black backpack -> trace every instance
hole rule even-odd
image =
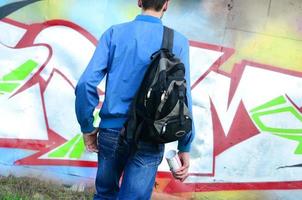
[[[166,143],[178,140],[192,130],[192,117],[188,107],[188,103],[186,94],[187,87],[185,77],[185,66],[172,52],[173,46],[174,32],[171,28],[164,27],[164,31],[162,45],[161,49],[155,52],[151,57],[151,63],[146,71],[142,82],[130,106],[127,120],[124,126],[125,135],[131,134],[129,138],[133,138],[136,144],[140,140],[156,143]]]

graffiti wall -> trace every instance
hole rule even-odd
[[[162,22],[184,34],[190,39],[191,84],[193,103],[193,111],[196,133],[191,152],[190,176],[182,183],[174,180],[165,161],[160,166],[154,192],[162,195],[167,194],[198,199],[300,199],[302,188],[302,97],[301,91],[302,85],[302,0],[193,0],[187,1],[173,0]],[[32,176],[67,184],[81,184],[92,185],[96,174],[97,156],[85,150],[79,126],[76,120],[74,108],[74,88],[81,74],[87,65],[103,32],[112,25],[134,19],[140,11],[136,6],[136,1],[109,0],[29,0],[25,1],[1,0],[0,6],[0,175]],[[99,85],[100,107],[104,98],[105,80]],[[176,149],[176,143],[166,144],[166,150]],[[98,116],[98,107],[95,112],[95,125],[100,120]]]

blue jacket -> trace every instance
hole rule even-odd
[[[94,130],[93,123],[94,119],[93,114],[95,108],[99,102],[99,97],[96,88],[106,74],[107,76],[105,94],[105,98],[100,113],[101,120],[100,125],[101,128],[121,128],[126,120],[128,108],[143,78],[143,75],[150,62],[150,56],[161,47],[163,31],[163,26],[160,19],[152,16],[144,15],[138,15],[134,21],[113,26],[104,33],[99,41],[93,56],[78,83],[75,90],[76,98],[75,106],[77,118],[83,133],[89,133]],[[186,77],[187,85],[190,85],[189,52],[189,41],[182,35],[175,31],[173,53],[182,60],[186,68]],[[184,152],[188,152],[194,136],[194,126],[192,133],[179,140],[178,145],[178,149]],[[192,108],[191,93],[188,89],[188,95],[189,107],[192,114]]]

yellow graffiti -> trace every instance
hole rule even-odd
[[[126,13],[121,13],[125,15],[124,18],[127,20],[125,21],[133,20],[137,15],[140,11],[139,8],[134,6],[130,4],[131,5],[127,5],[126,9],[121,9],[126,11],[124,12]]]
[[[68,19],[68,17],[70,6],[76,0],[69,0],[70,5],[65,2],[67,1],[53,0],[48,0],[46,1],[40,1],[25,7],[18,11],[8,16],[8,17],[21,22],[25,22],[29,24],[33,22],[42,22],[53,19]]]
[[[235,63],[239,63],[243,60],[247,60],[251,61],[275,66],[297,71],[302,71],[302,42],[297,35],[296,30],[287,23],[279,21],[276,23],[272,23],[268,24],[265,33],[250,33],[242,32],[238,33],[235,44],[235,48],[236,52],[226,63],[222,68],[227,71],[231,71]],[[287,31],[280,32],[282,29]]]
[[[271,200],[275,199],[275,196],[269,192],[263,191],[223,191],[219,192],[215,191],[216,192],[204,192],[194,193],[194,195],[193,199],[200,200],[245,200]]]

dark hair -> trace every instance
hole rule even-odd
[[[160,11],[162,9],[164,5],[168,0],[142,0],[142,6],[144,10],[150,9],[154,9],[156,11]]]

